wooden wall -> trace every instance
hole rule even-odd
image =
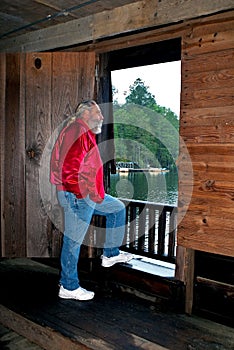
[[[58,256],[60,249],[61,233],[53,223],[50,204],[43,201],[40,186],[44,186],[39,182],[39,175],[41,167],[41,161],[45,146],[53,131],[62,121],[74,112],[75,108],[80,100],[94,97],[95,75],[95,54],[91,53],[35,53],[19,54],[2,54],[0,60],[2,88],[0,92],[1,104],[1,241],[1,256],[13,257],[28,256],[39,257]],[[49,175],[49,161],[47,170]],[[57,215],[55,209],[53,215]]]
[[[175,38],[181,38],[182,46],[182,66],[181,115],[180,132],[185,144],[181,146],[179,166],[179,214],[183,219],[178,226],[178,244],[182,247],[230,256],[234,256],[234,176],[234,123],[233,114],[234,48],[233,41],[234,15],[231,11],[225,13],[161,29],[155,29],[147,33],[136,34],[132,36],[105,41],[92,45],[92,50],[101,53],[113,51],[116,47],[120,48]],[[62,59],[61,53],[39,54],[43,59],[42,69],[35,69],[34,54],[19,55],[3,54],[0,67],[2,80],[0,99],[7,102],[1,104],[1,219],[2,256],[52,256],[58,254],[59,243],[54,242],[56,235],[50,235],[54,228],[44,210],[38,190],[38,178],[40,153],[51,132],[60,121],[61,116],[67,115],[74,107],[77,98],[90,95],[94,84],[95,56],[83,59],[89,65],[82,68],[82,59],[77,61],[71,52]],[[184,157],[183,146],[189,150],[189,157]],[[84,77],[92,76],[85,85],[83,90]],[[90,50],[89,45],[81,49]]]
[[[228,15],[223,20],[197,23],[188,27],[182,38],[182,77],[180,133],[189,152],[191,159],[183,157],[183,148],[181,146],[179,196],[179,211],[184,217],[178,228],[178,243],[182,246],[198,250],[230,256],[234,256],[234,118],[233,114],[234,106],[234,23],[233,14]],[[192,165],[192,171],[188,171],[190,161]],[[192,186],[192,192],[191,203],[189,197]],[[186,204],[190,205],[185,215]]]
[[[1,74],[2,87],[4,87],[4,93],[1,107],[2,111],[1,116],[1,230],[2,252],[9,256],[11,251],[18,251],[18,254],[24,256],[26,251],[25,246],[25,234],[25,200],[24,196],[25,192],[25,182],[24,173],[25,153],[23,150],[25,142],[23,129],[24,125],[24,116],[21,112],[24,107],[24,88],[20,90],[22,66],[20,62],[20,54],[5,56],[1,54],[1,63],[2,67]]]

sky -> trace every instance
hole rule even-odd
[[[170,62],[127,69],[112,71],[112,84],[118,91],[118,95],[114,96],[120,104],[125,103],[125,98],[128,94],[130,85],[133,85],[134,81],[139,77],[144,83],[144,85],[148,87],[148,91],[154,96],[157,104],[164,107],[169,108],[178,116],[180,112],[180,100],[181,78],[181,61],[173,61],[175,62]]]

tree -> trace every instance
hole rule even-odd
[[[134,83],[130,87],[130,92],[128,96],[126,98],[126,103],[131,103],[139,105],[146,107],[151,108],[156,104],[155,97],[154,95],[153,95],[148,91],[149,87],[145,85],[143,81],[139,78],[137,78]]]
[[[113,104],[118,104],[117,98],[118,94],[118,89],[114,86],[112,86],[112,92],[113,100]]]
[[[171,169],[176,167],[174,160],[178,157],[178,146],[179,136],[178,138],[179,123],[178,118],[175,113],[165,107],[158,106],[154,96],[149,92],[148,88],[139,77],[129,88],[130,92],[126,99],[125,105],[121,106],[114,104],[114,108],[115,124],[114,128],[116,152],[116,159],[121,160],[136,161],[140,167],[144,168],[149,165],[153,167],[159,167]]]

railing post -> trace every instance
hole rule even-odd
[[[173,210],[170,214],[169,232],[168,249],[168,256],[170,257],[174,257],[175,255],[176,235],[176,217],[175,210]]]
[[[146,217],[147,213],[146,212],[147,210],[146,205],[140,205],[139,210],[139,220],[138,237],[138,251],[144,251],[145,247],[145,240],[146,234],[145,236],[146,226]]]
[[[165,238],[166,220],[166,212],[164,207],[159,217],[158,234],[158,254],[160,255],[164,255],[165,253]]]
[[[131,248],[135,248],[136,246],[136,206],[130,205],[130,229],[129,236],[130,246]]]
[[[155,251],[155,226],[156,228],[155,221],[156,216],[155,211],[155,209],[150,207],[149,210],[149,223],[148,240],[148,252],[153,253],[154,255]]]
[[[121,199],[126,205],[126,226],[125,245],[125,249],[133,253],[159,260],[175,263],[176,230],[177,209],[175,206],[136,200],[126,199]]]

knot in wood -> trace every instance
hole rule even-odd
[[[34,145],[30,145],[26,150],[26,154],[30,160],[32,160],[38,162],[40,158],[41,154],[41,152],[39,148],[36,144],[32,144]]]
[[[33,149],[29,149],[28,151],[27,149],[27,154],[30,159],[36,158],[35,157],[35,151]]]
[[[215,186],[215,180],[211,180],[210,179],[202,181],[201,188],[204,191],[215,191],[214,184]]]
[[[205,187],[208,189],[214,188],[213,187],[215,183],[215,180],[207,180],[205,183]]]

